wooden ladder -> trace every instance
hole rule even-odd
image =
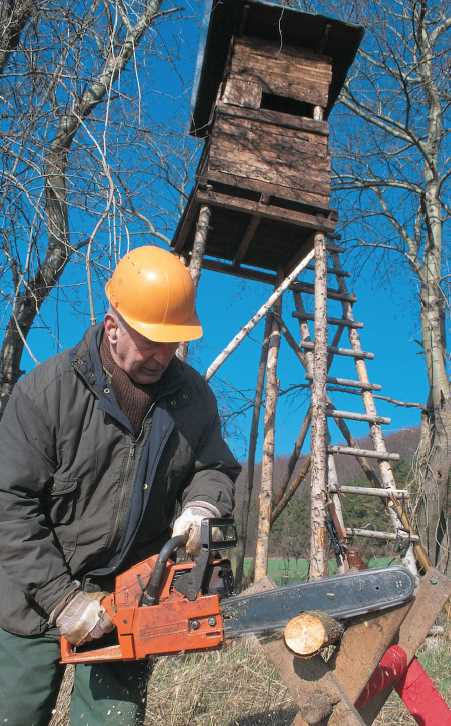
[[[378,415],[375,402],[375,393],[381,390],[381,385],[369,382],[366,361],[373,359],[375,354],[362,350],[359,333],[364,324],[354,319],[353,308],[357,296],[348,291],[345,280],[350,276],[342,267],[340,260],[341,248],[328,244],[328,276],[336,279],[336,287],[327,287],[328,304],[327,321],[329,329],[334,331],[328,350],[327,404],[327,416],[335,422],[344,439],[342,444],[328,444],[328,495],[332,503],[339,533],[343,537],[360,536],[382,540],[398,540],[404,544],[405,554],[403,558],[405,564],[416,573],[416,561],[423,569],[428,565],[427,556],[419,543],[419,538],[410,525],[406,504],[408,499],[408,492],[397,487],[392,468],[392,463],[400,460],[399,454],[388,452],[381,427],[391,422],[390,418]],[[390,519],[392,531],[384,532],[345,526],[340,497],[344,496],[373,495],[382,499]],[[314,341],[311,336],[309,324],[314,320],[314,312],[308,312],[304,305],[304,298],[314,294],[314,285],[308,282],[298,281],[290,285],[293,292],[295,310],[292,314],[299,322],[300,331],[299,356],[305,370],[307,381],[313,381],[313,361]],[[370,487],[350,486],[341,486],[338,479],[335,459],[337,455],[355,456],[369,482]],[[334,404],[331,395],[334,391],[339,393],[358,394],[363,402],[363,412],[339,409]],[[372,449],[362,449],[354,439],[347,424],[347,420],[367,422],[369,426],[369,437],[372,443]],[[349,378],[331,375],[333,361],[340,356],[353,361],[356,376]],[[341,304],[341,317],[329,316],[330,303]],[[346,331],[350,347],[340,347],[340,341]],[[341,570],[347,569],[346,555],[342,555]],[[314,264],[310,263],[307,269],[314,270]],[[370,464],[370,460],[376,463],[376,470]]]

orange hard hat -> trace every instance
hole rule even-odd
[[[141,246],[131,251],[120,260],[105,288],[106,295],[112,307],[116,310],[129,326],[148,339],[158,342],[182,342],[200,338],[203,331],[195,310],[195,289],[189,271],[174,254],[155,246]]]

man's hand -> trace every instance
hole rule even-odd
[[[110,618],[102,606],[100,601],[109,593],[103,592],[89,593],[79,590],[69,601],[55,619],[55,623],[61,635],[74,645],[80,645],[99,638],[112,631],[114,627]]]
[[[200,539],[202,520],[206,518],[213,518],[221,516],[219,510],[213,505],[209,503],[200,501],[196,502],[191,502],[190,504],[175,521],[173,529],[172,536],[176,536],[185,534],[189,535],[185,548],[189,555],[194,556],[199,553],[201,544]]]

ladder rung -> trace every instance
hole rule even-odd
[[[333,445],[328,447],[328,453],[350,455],[381,460],[398,461],[400,460],[400,455],[396,453],[380,453],[376,451],[343,446],[339,445]]]
[[[327,410],[327,415],[336,418],[351,419],[349,420],[363,421],[374,424],[391,424],[391,419],[387,417],[377,416],[373,416],[365,414],[356,413],[351,411],[344,411],[332,409]]]
[[[349,357],[353,357],[357,359],[366,359],[371,360],[375,357],[374,353],[370,352],[361,351],[357,352],[351,349],[347,349],[334,346],[328,346],[327,350],[330,353]],[[304,341],[299,344],[301,348],[308,350],[314,350],[314,342]]]
[[[327,288],[327,298],[344,301],[351,303],[354,303],[357,299],[355,295],[350,293],[343,293],[336,289],[331,288]],[[313,283],[297,282],[293,282],[290,287],[293,291],[298,292],[304,292],[313,295],[315,291],[315,287]]]
[[[328,317],[326,322],[329,324],[347,327],[352,328],[363,328],[364,324],[361,322],[345,319],[336,318]],[[294,317],[303,320],[309,320],[314,321],[315,317],[313,313],[302,312],[293,312],[292,315]]]
[[[381,390],[382,386],[378,384],[364,383],[357,380],[348,379],[337,377],[327,377],[327,383],[351,387],[361,388],[363,390]],[[306,373],[306,378],[313,381],[313,377],[307,374]]]
[[[378,496],[384,498],[389,498],[393,497],[403,499],[410,497],[407,490],[391,489],[372,487],[365,487],[344,485],[339,487],[331,486],[329,488],[329,492],[335,493],[353,494],[371,496]]]
[[[335,275],[337,277],[344,277],[348,278],[351,277],[351,273],[347,272],[336,267],[330,267],[328,268],[327,269],[327,274]],[[309,263],[306,268],[307,269],[313,271],[315,271],[315,267],[314,263]]]
[[[383,532],[357,528],[347,527],[346,530],[346,534],[352,536],[359,536],[377,539],[388,540],[397,540],[401,538],[414,542],[419,541],[419,537],[414,534],[410,534],[404,531],[398,530],[397,534],[393,533]]]

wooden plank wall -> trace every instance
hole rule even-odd
[[[327,136],[311,131],[282,127],[275,123],[262,122],[254,118],[234,117],[218,112],[212,129],[208,163],[208,176],[219,181],[248,188],[260,190],[269,194],[320,207],[328,207],[330,189],[330,164]]]
[[[230,68],[230,75],[260,84],[264,92],[305,102],[314,106],[318,105],[326,108],[332,74],[331,62],[329,58],[308,50],[254,38],[236,38],[234,45]]]
[[[211,132],[206,175],[213,181],[256,191],[272,196],[322,208],[328,208],[330,191],[330,166],[327,123],[312,120],[314,106],[326,107],[331,77],[331,59],[304,49],[245,37],[235,39],[229,67],[222,95],[218,102]],[[280,106],[277,111],[262,108],[262,92],[279,95]],[[288,102],[295,100],[308,105],[302,108],[305,117],[283,112],[291,109]]]

